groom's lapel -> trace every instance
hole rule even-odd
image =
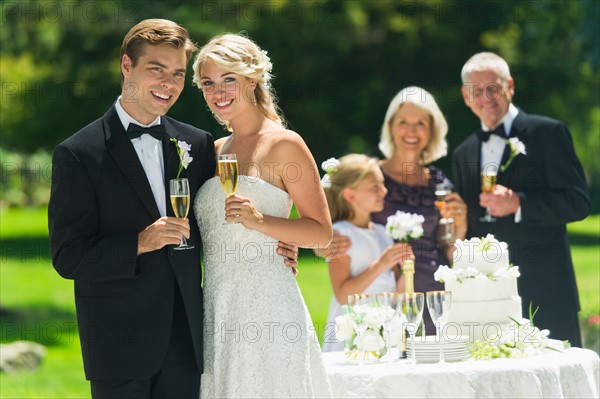
[[[513,189],[518,186],[519,181],[525,177],[523,167],[524,155],[517,155],[505,172],[499,172],[498,177],[498,184],[501,184]],[[524,143],[524,139],[526,128],[525,123],[527,116],[520,108],[519,111],[513,122],[509,136],[509,138],[517,138]],[[504,165],[508,160],[510,156],[510,147],[507,143],[502,158],[501,165]]]
[[[170,139],[178,139],[178,134],[170,122],[166,118],[162,117],[162,122],[165,126],[165,136],[163,140],[164,177],[167,211],[167,216],[174,216],[172,208],[170,205],[170,180],[176,178],[179,166],[180,159],[177,150],[177,144]],[[186,177],[182,171],[182,177]]]
[[[140,162],[136,151],[131,142],[128,138],[116,111],[114,105],[104,118],[104,127],[108,150],[111,156],[126,179],[154,221],[161,217],[145,172]]]

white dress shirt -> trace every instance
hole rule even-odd
[[[483,142],[481,146],[481,170],[499,170],[502,157],[506,144],[506,140],[494,134],[492,134],[487,142]],[[514,120],[518,113],[518,109],[511,103],[509,106],[508,112],[494,128],[496,128],[503,123],[507,139],[510,132]],[[520,206],[515,214],[515,222],[518,223],[521,221],[521,208]],[[493,130],[481,123],[481,127],[483,131],[488,131]]]
[[[164,163],[162,142],[147,134],[143,134],[139,137],[131,140],[148,180],[161,217],[166,215],[166,197],[164,179]],[[130,123],[134,123],[144,127],[159,125],[161,121],[160,116],[147,125],[141,124],[133,118],[125,111],[120,103],[121,96],[120,95],[115,104],[116,110],[126,132]]]

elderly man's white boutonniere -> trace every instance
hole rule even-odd
[[[505,164],[500,167],[500,171],[505,172],[512,162],[515,157],[520,154],[526,155],[526,151],[525,146],[518,138],[514,137],[515,138],[510,138],[506,140],[506,144],[510,146],[510,156],[508,160]]]

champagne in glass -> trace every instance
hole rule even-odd
[[[446,196],[452,192],[452,186],[446,182],[436,184],[435,191],[436,200],[435,203],[442,217],[446,217],[445,212],[445,206]]]
[[[177,218],[186,218],[189,211],[190,203],[190,199],[189,195],[170,195],[170,199],[171,203],[174,213]]]
[[[236,154],[222,154],[218,156],[218,168],[219,178],[223,189],[227,197],[234,195],[237,189],[239,172],[238,171],[238,164]],[[226,222],[222,225],[226,225],[229,223]]]
[[[446,196],[452,192],[453,186],[448,182],[436,183],[435,192],[436,199],[435,204],[439,211],[441,217],[438,223],[437,236],[438,240],[441,244],[446,245],[450,242],[454,233],[454,219],[447,217],[446,210]]]
[[[190,194],[189,183],[187,178],[170,179],[170,200],[174,213],[177,218],[187,218],[190,205]],[[189,246],[186,239],[182,236],[179,246],[173,248],[179,250],[191,249],[195,246]]]
[[[481,173],[481,189],[483,193],[493,193],[496,186],[497,176],[497,171],[493,170],[483,170]],[[493,222],[497,220],[491,216],[489,208],[486,208],[486,214],[479,220],[483,222]]]
[[[431,291],[426,293],[427,306],[432,320],[436,325],[436,338],[439,343],[440,354],[439,363],[445,363],[444,358],[442,340],[443,342],[443,328],[449,316],[451,305],[451,300],[452,296],[450,291]]]
[[[218,171],[221,184],[226,196],[234,195],[237,189],[238,183],[238,163],[235,154],[223,154],[218,156]]]

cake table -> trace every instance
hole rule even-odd
[[[339,398],[598,398],[600,389],[600,361],[598,355],[589,349],[571,348],[562,353],[548,351],[541,355],[515,359],[469,360],[447,363],[442,365],[434,363],[422,363],[412,366],[408,360],[399,360],[392,363],[379,363],[358,365],[346,363],[343,352],[334,352],[324,353],[324,359],[332,387],[334,397]]]

